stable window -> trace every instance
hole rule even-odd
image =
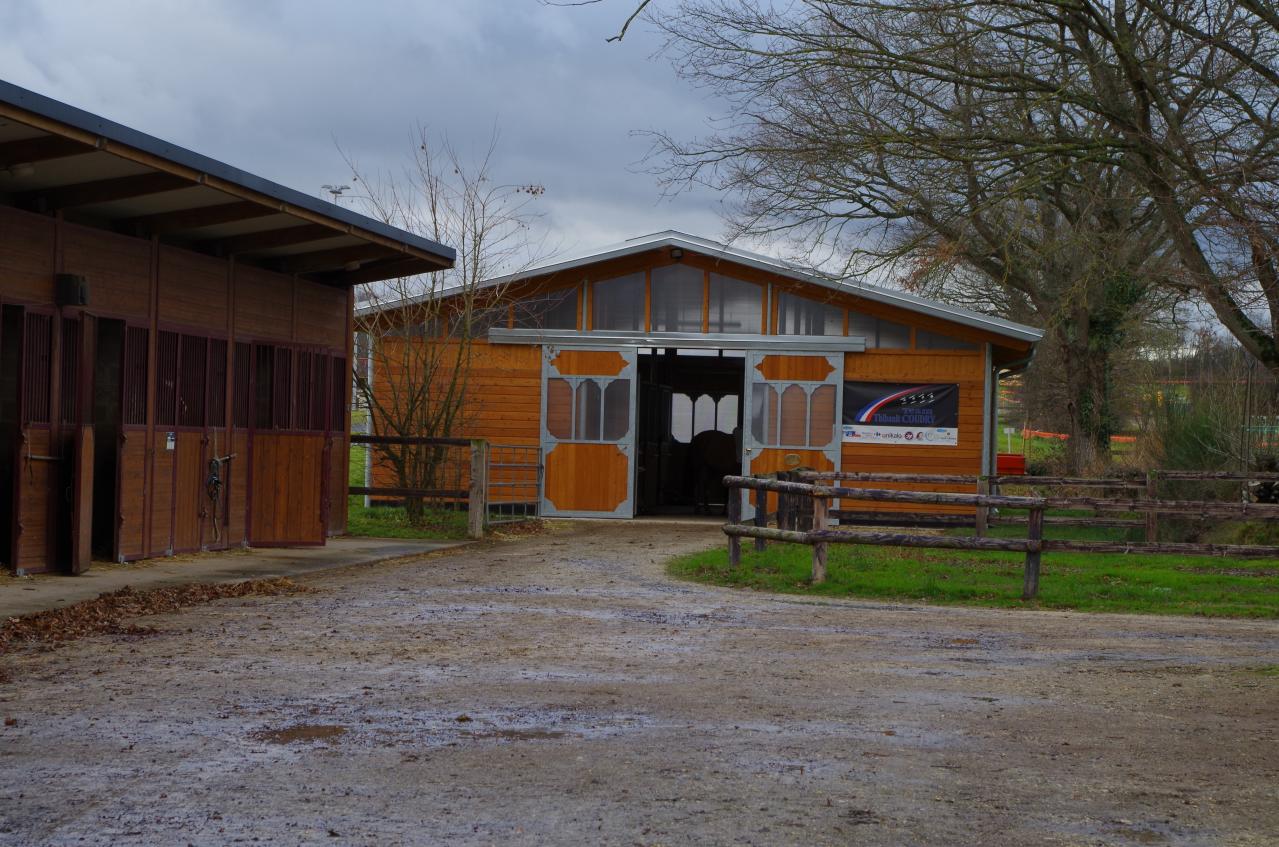
[[[830,385],[808,386],[796,383],[784,384],[757,382],[752,384],[751,432],[755,441],[764,446],[801,448],[819,448],[828,446],[834,437],[836,387]]]
[[[681,264],[677,264],[653,269],[651,279],[651,329],[657,332],[672,332],[701,333],[703,325],[704,274],[701,270]]]
[[[234,349],[233,374],[233,426],[240,428],[247,428],[250,422],[251,396],[251,380],[253,372],[252,346],[245,342],[236,342]]]
[[[641,331],[645,330],[645,276],[642,271],[624,276],[596,282],[592,287],[592,328],[596,330]]]
[[[223,339],[210,339],[209,347],[208,425],[221,428],[226,426],[227,370],[227,358],[228,342]]]
[[[788,292],[781,292],[778,301],[777,333],[785,335],[820,336],[843,336],[844,318],[844,310],[828,304],[804,298]]]
[[[347,396],[346,391],[352,380],[352,374],[348,369],[346,359],[342,357],[332,357],[330,371],[330,392],[328,400],[329,417],[328,428],[333,431],[340,432],[347,432],[346,416],[348,412]]]
[[[598,441],[611,442],[623,440],[630,431],[631,410],[630,406],[631,384],[629,379],[583,378],[551,378],[547,380],[547,431],[555,439],[567,441]]]
[[[205,422],[208,342],[206,338],[183,335],[180,342],[180,376],[178,388],[178,425],[185,427],[202,427]]]
[[[864,337],[867,349],[908,349],[910,345],[910,328],[906,325],[865,314],[849,311],[848,335]]]
[[[713,333],[758,334],[763,330],[763,304],[764,288],[759,285],[712,273],[710,277],[708,330]]]
[[[80,319],[76,317],[64,317],[61,322],[62,327],[60,361],[61,392],[60,397],[60,419],[65,424],[74,424],[79,422],[81,353],[82,336]]]
[[[578,292],[576,286],[521,299],[512,304],[513,325],[515,328],[577,330]]]
[[[174,332],[160,331],[157,337],[156,412],[156,424],[160,426],[172,427],[177,425],[179,334]]]
[[[149,330],[142,327],[127,327],[125,331],[123,363],[122,393],[123,397],[123,424],[138,426],[147,424],[147,372]]]
[[[50,422],[50,395],[52,372],[52,316],[32,313],[26,313],[25,318],[23,340],[23,350],[22,415],[24,423],[41,424]]]

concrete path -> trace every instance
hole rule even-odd
[[[218,583],[286,576],[291,577],[328,569],[371,564],[389,559],[420,555],[466,544],[462,541],[428,541],[364,538],[336,538],[319,548],[251,548],[219,553],[196,554],[146,560],[122,565],[95,561],[89,571],[79,576],[43,575],[24,577],[0,576],[0,620],[47,609],[62,607],[128,586],[139,590],[196,583]]]
[[[230,599],[141,619],[156,635],[95,637],[60,646],[25,646],[0,657],[0,824],[0,845],[68,847],[178,845],[340,845],[344,847],[531,845],[805,845],[1056,847],[1163,845],[1249,847],[1279,844],[1279,621],[1237,621],[938,607],[781,596],[674,582],[662,570],[669,556],[724,543],[715,526],[592,522],[556,533],[303,577],[307,593]]]

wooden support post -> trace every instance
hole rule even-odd
[[[1159,513],[1151,508],[1145,513],[1146,533],[1146,540],[1151,543],[1157,543],[1159,530]],[[1148,471],[1147,476],[1145,497],[1146,501],[1157,501],[1159,497],[1159,471]]]
[[[986,537],[988,532],[989,512],[989,506],[978,504],[976,508],[975,519],[975,535],[979,538]],[[991,485],[989,477],[981,476],[977,483],[976,490],[978,495],[989,495],[991,491]]]
[[[1023,591],[1022,600],[1032,600],[1038,595],[1043,539],[1044,513],[1044,507],[1040,505],[1031,508],[1029,517],[1027,538],[1029,543],[1025,557]]]
[[[812,572],[811,583],[816,584],[822,583],[826,580],[827,572],[827,559],[829,543],[825,541],[818,541],[812,544]],[[828,527],[829,502],[825,497],[819,496],[811,497],[812,505],[812,531],[817,532],[824,532]]]
[[[756,490],[753,493],[755,500],[754,526],[759,527],[768,527],[768,492]],[[756,552],[762,552],[766,550],[767,540],[761,537],[756,537],[754,541],[754,548]]]
[[[741,523],[742,505],[742,499],[745,494],[745,489],[731,487],[727,489],[727,524],[734,527]],[[728,554],[730,567],[735,568],[739,567],[741,562],[741,544],[740,537],[729,534],[728,539]]]
[[[470,485],[468,495],[468,537],[475,539],[483,539],[488,523],[487,483],[488,465],[488,441],[481,439],[472,439],[470,443],[471,452],[470,473]]]

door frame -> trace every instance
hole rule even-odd
[[[764,449],[820,450],[831,463],[834,472],[842,469],[842,419],[844,372],[844,351],[815,352],[806,350],[783,350],[747,349],[742,398],[742,417],[741,462],[743,476],[751,476],[751,464],[754,453]],[[755,441],[752,423],[754,399],[753,384],[757,381],[754,375],[764,359],[771,356],[824,357],[833,369],[823,381],[801,380],[770,380],[760,375],[758,381],[768,384],[785,385],[799,385],[805,390],[810,414],[812,392],[819,387],[831,384],[836,388],[832,440],[824,449],[805,446],[761,444]],[[755,509],[744,489],[738,489],[738,496],[742,497],[742,521],[754,519]],[[807,420],[804,430],[808,434],[809,426]],[[837,502],[831,508],[837,508]]]
[[[540,481],[539,500],[539,514],[546,517],[634,518],[635,514],[635,489],[637,454],[638,346],[620,346],[600,345],[564,347],[550,344],[541,346],[542,356],[540,397],[539,443],[543,468]],[[555,447],[562,444],[615,444],[626,457],[628,462],[625,499],[611,512],[580,510],[558,510],[546,496],[548,478],[547,458]],[[573,439],[560,439],[552,435],[547,428],[548,381],[552,378],[571,380],[575,385],[588,379],[598,382],[625,378],[630,380],[629,413],[627,436],[621,441],[585,441]],[[616,352],[625,359],[625,366],[615,376],[561,375],[552,362],[564,350],[587,352]],[[602,398],[605,386],[600,384]]]

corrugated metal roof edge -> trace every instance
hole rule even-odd
[[[534,277],[557,273],[633,254],[666,247],[678,247],[784,275],[797,280],[822,286],[842,293],[851,294],[1023,341],[1038,342],[1045,333],[1036,328],[910,294],[865,283],[834,280],[788,262],[673,230],[668,230],[628,240],[581,256],[554,262],[487,280],[482,283],[482,287],[492,287]],[[357,314],[394,309],[399,303],[357,308]],[[449,291],[440,291],[433,296],[447,296]]]
[[[0,100],[48,119],[62,123],[227,181],[278,200],[403,243],[452,262],[457,258],[454,249],[285,186],[214,159],[5,81],[0,79]]]

